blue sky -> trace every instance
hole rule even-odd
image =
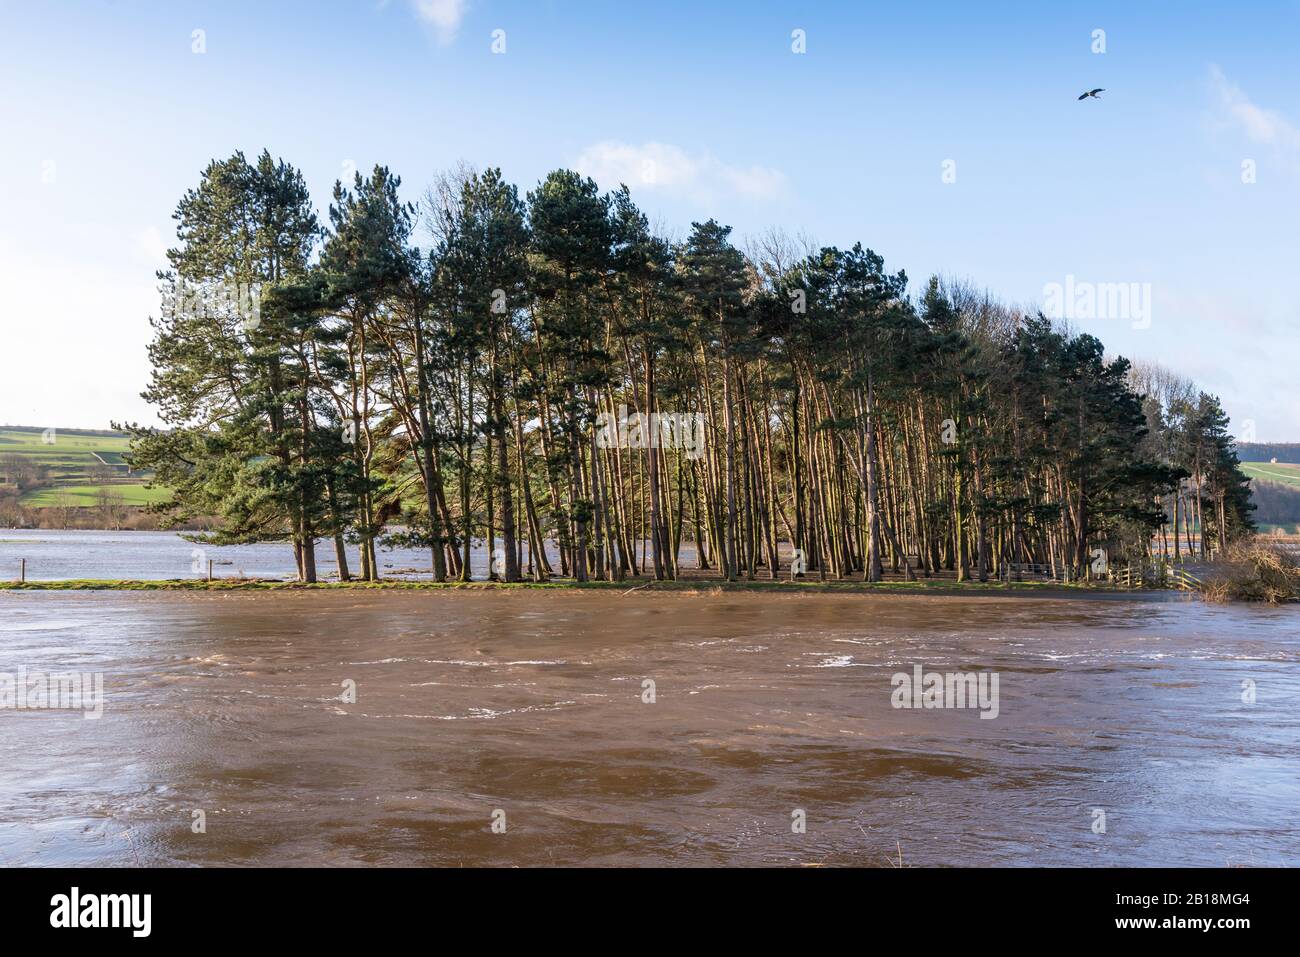
[[[1075,320],[1118,353],[1160,361],[1223,397],[1237,431],[1265,441],[1300,440],[1300,404],[1293,367],[1300,350],[1300,306],[1292,288],[1300,213],[1300,73],[1293,64],[1300,5],[963,3],[597,2],[410,0],[292,3],[0,2],[0,333],[5,359],[0,385],[0,422],[104,428],[110,419],[153,420],[138,393],[147,380],[148,315],[158,308],[152,273],[173,236],[170,213],[210,158],[265,148],[303,169],[323,215],[333,181],[350,166],[390,165],[413,200],[439,171],[459,162],[498,166],[525,191],[556,166],[578,167],[611,188],[624,179],[650,216],[677,235],[710,215],[734,227],[738,242],[774,224],[838,246],[861,241],[911,277],[914,292],[933,271],[972,279],[1009,302],[1039,305],[1049,282],[1150,284],[1150,324],[1121,317]],[[795,29],[806,31],[806,54],[791,52]],[[1101,100],[1076,101],[1079,91],[1104,86]],[[492,53],[493,30],[504,30],[505,54]],[[1091,52],[1097,29],[1105,31],[1105,53]],[[1242,182],[1246,160],[1254,161],[1255,182]],[[206,52],[194,53],[194,31],[201,29]]]

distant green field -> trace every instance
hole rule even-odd
[[[127,505],[137,506],[167,499],[170,494],[167,489],[144,489],[149,475],[130,474],[122,456],[129,448],[129,437],[119,434],[94,434],[72,430],[55,430],[48,435],[40,431],[0,429],[0,459],[9,454],[21,455],[46,470],[47,486],[25,492],[19,502],[26,507],[41,508],[59,505],[92,506],[96,504],[99,490],[105,486],[115,489]],[[111,471],[114,480],[106,482],[106,469]]]
[[[115,490],[124,505],[139,506],[169,499],[170,491],[161,488],[148,489],[142,484],[113,483],[105,485],[63,485],[31,491],[21,497],[20,504],[26,507],[42,508],[63,505],[86,507],[98,505],[101,489]]]
[[[0,451],[38,451],[51,453],[76,452],[122,452],[127,450],[129,443],[128,436],[119,434],[95,434],[66,430],[51,430],[50,441],[46,441],[42,431],[0,429]],[[23,447],[17,450],[14,446]]]
[[[1253,462],[1242,463],[1242,469],[1249,477],[1262,479],[1300,488],[1300,465],[1283,463]]]

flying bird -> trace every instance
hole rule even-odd
[[[1098,88],[1082,93],[1077,99],[1081,101],[1087,98],[1099,98],[1098,94],[1104,91],[1104,88]]]

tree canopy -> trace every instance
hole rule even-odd
[[[303,581],[315,581],[318,542],[331,542],[342,577],[379,578],[376,543],[402,542],[428,548],[434,578],[470,577],[473,544],[484,543],[493,579],[672,577],[691,567],[728,579],[804,574],[827,578],[955,575],[957,579],[1017,576],[1029,564],[1075,579],[1108,562],[1165,554],[1206,554],[1251,531],[1249,494],[1220,403],[1166,372],[1107,355],[1100,340],[1000,304],[966,284],[932,278],[910,297],[907,277],[866,246],[803,248],[775,230],[745,252],[716,220],[695,224],[681,243],[657,236],[625,187],[608,194],[574,171],[556,170],[523,197],[496,169],[460,171],[417,208],[400,200],[401,179],[382,166],[337,185],[322,229],[299,171],[265,152],[251,165],[241,153],[211,164],[176,206],[177,236],[149,351],[153,372],[145,397],[157,407],[163,428],[135,428],[131,462],[176,491],[160,509],[174,520],[215,515],[218,541],[289,541]],[[595,441],[600,419],[636,423],[611,444]],[[697,421],[703,447],[688,447],[681,431]],[[426,251],[412,244],[422,224],[434,238]]]

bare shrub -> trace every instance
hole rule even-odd
[[[1290,550],[1258,540],[1233,544],[1211,573],[1205,576],[1200,594],[1208,601],[1221,602],[1232,600],[1263,601],[1271,604],[1300,600],[1300,557]]]

